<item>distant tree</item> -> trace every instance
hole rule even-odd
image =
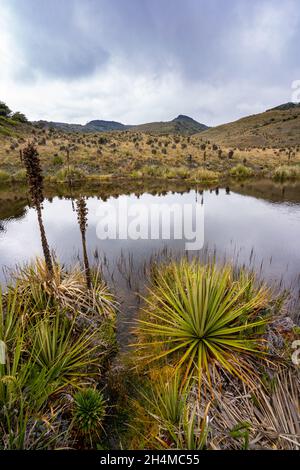
[[[4,102],[0,101],[0,116],[8,117],[11,113],[12,111],[10,109]]]
[[[28,122],[27,118],[26,117],[23,113],[19,112],[16,112],[11,115],[11,117],[12,119],[19,122],[24,123]]]

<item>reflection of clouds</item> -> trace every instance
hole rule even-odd
[[[239,262],[248,264],[252,249],[254,249],[253,264],[259,267],[262,259],[264,259],[263,270],[268,277],[280,278],[283,273],[286,278],[291,280],[299,274],[300,254],[297,249],[300,237],[300,205],[272,204],[250,196],[242,196],[232,191],[229,197],[224,189],[220,189],[217,196],[214,191],[204,191],[205,221],[205,245],[215,249],[221,259],[225,252],[229,258],[238,255]],[[43,219],[50,248],[55,250],[59,258],[66,263],[74,261],[81,248],[80,232],[78,228],[76,214],[72,209],[71,199],[60,199],[56,196],[52,202],[44,201]],[[155,252],[166,246],[175,250],[184,250],[184,240],[97,240],[96,228],[99,220],[97,210],[106,203],[95,197],[87,199],[88,210],[87,244],[91,255],[97,249],[102,257],[104,253],[112,265],[121,252],[132,252],[136,260],[141,263]],[[42,253],[36,214],[33,208],[29,208],[23,219],[11,220],[5,223],[5,232],[1,232],[0,241],[0,265],[9,265],[28,260]],[[144,194],[138,198],[134,195],[107,198],[108,203],[114,206],[121,200],[126,200],[129,206],[134,204],[149,207],[153,204],[196,204],[195,190],[180,194],[168,193],[164,196]]]

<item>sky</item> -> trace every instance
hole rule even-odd
[[[115,120],[127,124],[132,124],[173,119],[180,114],[186,114],[203,123],[212,126],[235,120],[243,116],[260,112],[282,103],[295,100],[295,94],[300,87],[300,0],[59,0],[0,0],[0,100],[5,102],[15,111],[24,112],[30,120],[42,119],[83,124],[93,119]]]

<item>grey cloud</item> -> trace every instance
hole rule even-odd
[[[115,57],[124,62],[127,68],[144,69],[156,73],[177,68],[188,80],[207,79],[213,81],[230,79],[233,73],[237,77],[253,73],[252,79],[265,78],[284,75],[288,65],[293,68],[294,59],[290,54],[282,56],[281,63],[276,64],[267,52],[249,57],[246,49],[240,41],[241,30],[251,24],[251,19],[258,8],[268,4],[281,6],[278,0],[264,1],[256,0],[189,0],[120,0],[9,0],[16,19],[15,36],[26,57],[28,66],[47,75],[61,77],[76,78],[89,75]],[[296,37],[291,44],[291,52],[296,52]]]
[[[152,85],[158,83],[157,95],[161,101],[157,114],[167,107],[173,111],[178,103],[178,112],[196,112],[195,117],[200,119],[203,114],[214,122],[240,117],[245,109],[258,111],[276,104],[282,99],[289,100],[291,95],[290,85],[293,80],[300,79],[300,67],[297,61],[300,36],[300,13],[299,0],[183,0],[1,0],[10,11],[12,20],[9,26],[15,45],[24,60],[17,71],[16,85],[21,82],[29,85],[39,76],[51,83],[56,79],[72,90],[71,83],[82,82],[84,86],[81,91],[69,96],[65,116],[81,117],[89,114],[83,110],[82,99],[86,110],[97,102],[108,108],[117,104],[114,119],[119,120],[121,102],[126,102],[127,95],[131,97],[130,105],[139,108],[131,82],[122,81],[122,77],[142,77]],[[174,94],[180,89],[180,96],[164,97],[163,78],[171,75],[178,82],[178,86],[174,85]],[[108,77],[103,89],[89,87],[88,82],[93,76]],[[122,84],[119,88],[115,77],[109,77],[106,72],[113,63],[119,74]],[[209,100],[200,94],[206,87],[216,91]],[[139,110],[135,122],[148,120],[148,115]],[[190,90],[198,89],[200,93],[192,99]],[[74,109],[70,104],[74,96]],[[157,119],[164,117],[158,114]],[[186,103],[187,109],[182,109]]]
[[[16,21],[14,25],[14,37],[18,45],[24,53],[28,69],[27,73],[38,72],[54,77],[75,78],[86,76],[94,72],[97,67],[107,62],[109,53],[103,49],[96,39],[93,42],[89,36],[74,24],[74,1],[50,0],[28,0],[24,1],[12,0],[10,5],[14,7],[14,16]]]

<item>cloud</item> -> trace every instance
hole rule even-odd
[[[284,3],[277,0],[226,0],[226,9],[223,0],[187,0],[183,2],[179,0],[72,0],[0,0],[1,14],[0,21],[1,37],[0,42],[1,64],[5,65],[0,75],[0,99],[5,99],[12,108],[23,110],[32,120],[41,118],[79,122],[84,122],[94,118],[113,119],[128,123],[135,123],[173,118],[180,113],[188,114],[205,123],[213,125],[235,119],[245,114],[262,111],[266,108],[291,99],[291,82],[300,78],[300,68],[295,62],[300,35],[298,5],[296,0],[288,0]]]

